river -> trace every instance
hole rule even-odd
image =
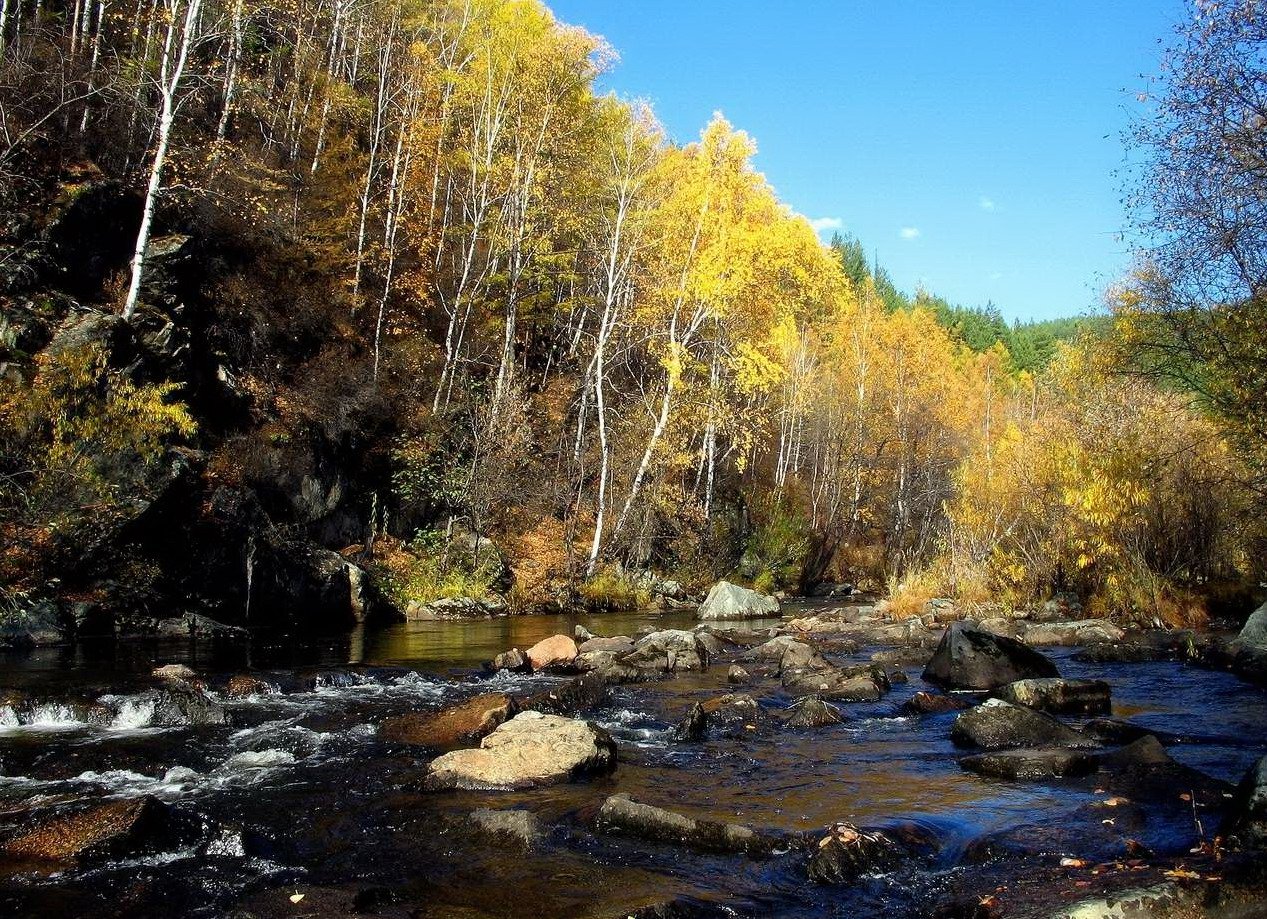
[[[693,703],[728,692],[725,664],[660,682],[615,687],[610,704],[589,716],[619,741],[619,767],[608,777],[516,793],[423,792],[425,754],[380,740],[375,727],[391,715],[440,707],[489,689],[528,693],[563,677],[482,673],[479,665],[501,651],[585,624],[599,634],[630,634],[642,627],[691,627],[690,614],[627,614],[515,617],[472,622],[418,622],[303,644],[288,638],[193,649],[186,643],[130,642],[5,656],[0,687],[22,697],[0,705],[0,832],[21,823],[32,808],[56,810],[90,799],[152,795],[197,818],[205,830],[184,848],[70,868],[9,866],[0,877],[0,912],[7,916],[340,915],[353,908],[383,916],[613,917],[674,899],[694,912],[662,915],[924,916],[942,892],[976,869],[980,841],[1035,831],[1052,856],[1079,844],[1077,813],[1096,797],[1086,784],[1007,782],[966,773],[948,736],[953,715],[901,715],[900,704],[923,686],[918,665],[881,702],[844,705],[845,723],[816,731],[754,730],[751,737],[716,733],[697,745],[676,741],[671,728]],[[593,832],[593,816],[604,797],[617,792],[695,816],[791,831],[811,831],[841,820],[874,827],[912,823],[938,841],[934,857],[845,887],[810,885],[798,861],[701,854]],[[1067,649],[1051,653],[1066,677],[1097,677],[1112,683],[1115,715],[1177,737],[1170,755],[1221,780],[1236,781],[1267,748],[1267,693],[1227,675],[1172,663],[1082,664]],[[212,677],[250,671],[278,690],[225,702],[229,724],[155,723],[152,667],[181,661]],[[546,837],[531,848],[495,844],[473,834],[466,816],[478,808],[526,808],[542,819]],[[1193,820],[1174,809],[1154,815],[1133,834],[1155,852],[1178,851],[1192,844]],[[775,716],[793,702],[776,683],[760,682],[749,690]]]

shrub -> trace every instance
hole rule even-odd
[[[586,607],[593,610],[611,611],[636,609],[647,605],[650,600],[650,594],[637,585],[622,568],[606,565],[580,585],[579,592]]]
[[[443,530],[422,530],[407,545],[384,539],[376,550],[375,575],[382,589],[398,606],[405,607],[414,604],[424,605],[438,599],[464,597],[479,600],[487,598],[494,593],[492,585],[496,577],[495,561],[483,558],[477,561],[457,546],[448,544]]]

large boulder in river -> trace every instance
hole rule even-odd
[[[962,623],[954,623],[947,629],[923,673],[923,678],[948,688],[989,690],[1018,680],[1060,676],[1056,666],[1043,655],[1015,639],[990,634]]]
[[[72,815],[52,819],[18,835],[3,845],[4,851],[13,856],[48,861],[68,861],[92,858],[115,857],[162,849],[178,834],[177,822],[170,808],[151,795],[141,798],[113,801],[91,807]]]
[[[959,714],[952,729],[952,740],[958,744],[994,750],[1022,747],[1043,747],[1085,748],[1098,746],[1095,742],[1050,716],[1032,709],[994,699]]]
[[[1079,679],[1044,678],[1020,680],[1006,685],[995,691],[996,697],[1015,704],[1022,705],[1054,714],[1105,714],[1111,710],[1110,686],[1103,681]]]
[[[1234,643],[1237,649],[1255,650],[1267,652],[1267,603],[1257,609],[1251,614],[1238,635]]]
[[[520,714],[503,724],[482,740],[479,748],[450,752],[432,761],[423,783],[426,789],[504,790],[562,783],[587,774],[610,772],[616,765],[616,744],[604,730],[583,721],[529,711]]]
[[[1237,789],[1231,810],[1222,828],[1222,835],[1247,848],[1267,849],[1267,756],[1263,756],[1251,767]]]
[[[707,669],[709,658],[707,647],[699,634],[689,631],[672,629],[653,632],[637,640],[634,651],[621,657],[621,662],[641,669],[671,672],[686,671],[701,671]]]
[[[698,612],[698,618],[705,620],[734,620],[778,616],[780,609],[778,601],[772,597],[766,596],[723,580],[713,586]]]
[[[514,702],[509,696],[499,693],[488,693],[479,695],[446,709],[435,712],[411,713],[387,719],[380,728],[379,735],[387,741],[447,750],[474,744],[507,720],[514,712]]]
[[[578,651],[576,643],[570,636],[558,634],[542,640],[535,644],[526,651],[526,655],[533,671],[538,671],[548,667],[569,664],[576,658]]]

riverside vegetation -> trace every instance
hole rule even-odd
[[[47,2],[0,0],[0,639],[11,653],[14,692],[0,707],[0,730],[64,729],[42,753],[20,742],[0,763],[20,803],[3,817],[7,858],[77,864],[61,893],[86,910],[161,911],[152,891],[178,882],[181,910],[306,908],[271,899],[298,880],[330,891],[314,910],[418,910],[430,883],[455,910],[471,892],[434,841],[437,872],[382,879],[327,828],[283,844],[280,813],[250,828],[248,785],[300,765],[319,783],[355,784],[333,747],[373,760],[372,807],[338,817],[367,833],[382,801],[422,796],[411,820],[466,819],[471,798],[513,787],[517,809],[476,809],[485,828],[453,851],[482,853],[488,837],[518,837],[551,870],[588,872],[626,857],[589,833],[596,827],[708,853],[671,897],[649,896],[664,879],[630,872],[625,901],[588,875],[575,886],[593,914],[705,915],[775,899],[790,915],[823,915],[831,900],[787,891],[803,882],[852,886],[887,870],[920,872],[913,899],[874,894],[896,912],[989,915],[1038,862],[1004,807],[961,774],[947,742],[983,748],[961,764],[973,777],[1064,782],[1037,806],[1067,833],[1048,847],[1065,851],[1091,825],[1095,851],[1042,872],[1016,903],[1038,912],[1088,886],[1111,892],[1137,866],[1181,910],[1256,894],[1250,850],[1262,843],[1261,774],[1230,790],[1263,751],[1243,736],[1237,713],[1259,711],[1267,641],[1256,607],[1267,555],[1267,238],[1265,12],[1258,3],[1194,5],[1133,135],[1129,195],[1141,245],[1136,270],[1107,289],[1103,315],[1009,326],[995,306],[959,307],[926,290],[905,295],[852,237],[824,244],[752,166],[755,143],[718,113],[691,144],[671,143],[648,106],[596,91],[614,50],[533,0]],[[805,797],[825,836],[758,808],[756,828],[734,823],[712,797],[687,795],[695,817],[637,800],[656,784],[624,774],[664,775],[686,743],[691,777],[755,739],[775,787],[797,771],[772,738],[785,729],[822,731],[795,752],[816,757],[833,736],[876,738],[896,729],[919,755],[953,762],[909,777],[992,815],[990,827],[860,824]],[[1164,699],[1158,725],[1101,719],[1119,686],[1144,706],[1150,679],[1182,697],[1207,684],[1209,732],[1194,738]],[[1107,832],[1078,782],[1121,791],[1145,840]],[[57,901],[59,881],[7,875],[4,897],[34,913]],[[1008,676],[955,677],[936,655],[1013,662]],[[774,889],[724,876],[734,856],[774,860]],[[960,695],[896,689],[921,675],[932,686],[1000,695],[959,717]],[[112,891],[131,891],[119,907],[94,899],[92,877],[105,858]],[[250,859],[242,887],[220,886],[216,858]],[[566,895],[511,876],[563,912],[585,912]],[[196,763],[173,764],[172,734],[195,737]],[[1203,759],[1178,763],[1161,746],[1195,742]],[[756,618],[753,628],[687,627],[701,619]],[[720,696],[719,661],[746,690]],[[212,801],[195,814],[177,802],[193,788]],[[522,914],[522,903],[480,901],[490,914]],[[1082,646],[1049,662],[1030,646]],[[783,621],[775,598],[808,597]],[[548,800],[530,789],[578,778]],[[162,872],[172,851],[197,864]],[[973,864],[962,883],[937,872]]]

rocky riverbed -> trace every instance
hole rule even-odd
[[[1111,633],[1101,625],[1014,628],[1000,623],[890,622],[867,607],[823,602],[792,604],[779,618],[699,623],[689,611],[416,622],[307,645],[231,636],[161,640],[95,649],[51,648],[6,656],[0,716],[0,911],[13,916],[730,916],[1043,917],[1121,915],[1110,902],[1140,903],[1137,915],[1249,915],[1267,894],[1258,847],[1267,839],[1267,691],[1249,679],[1242,649],[1198,636]]]

